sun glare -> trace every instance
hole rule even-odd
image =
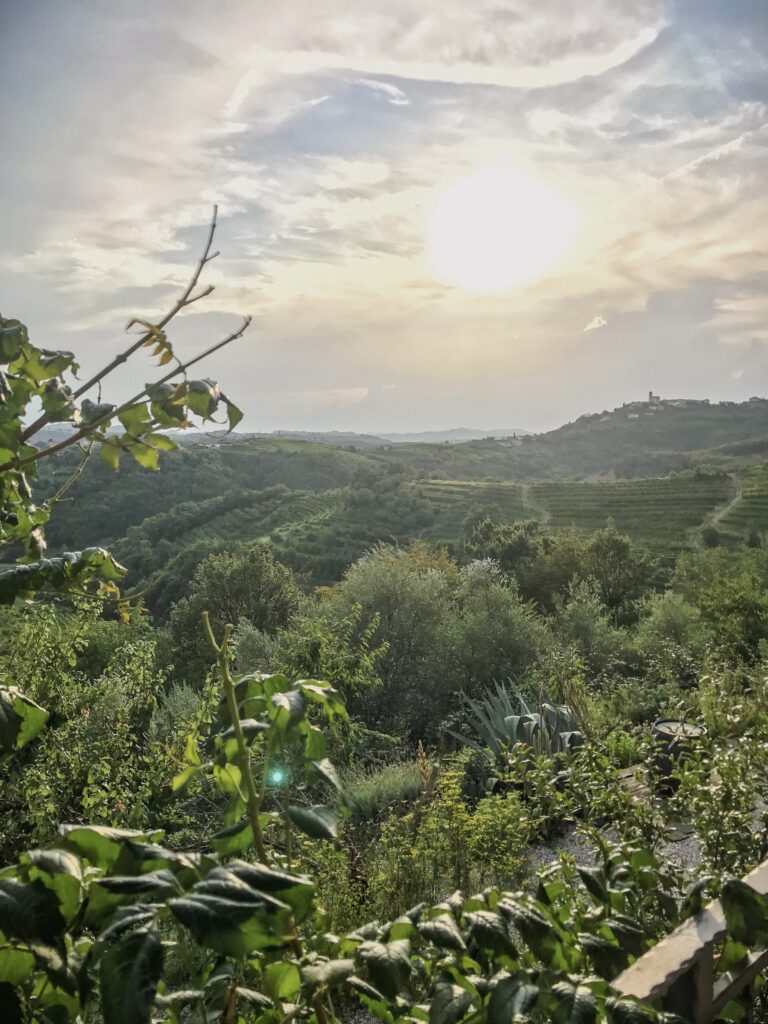
[[[429,257],[433,272],[440,280],[474,291],[504,291],[538,278],[553,270],[564,258],[574,233],[576,221],[575,213],[560,196],[528,174],[510,165],[499,165],[481,171],[445,189],[435,203],[429,231]]]

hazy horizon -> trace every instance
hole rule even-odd
[[[768,392],[768,164],[768,6],[760,0],[647,0],[558,5],[557,11],[526,0],[482,0],[477,4],[364,0],[348,9],[329,0],[297,0],[262,13],[244,0],[110,3],[42,0],[32,5],[8,0],[0,6],[5,55],[0,71],[3,137],[8,141],[0,197],[0,312],[26,321],[36,344],[74,349],[87,372],[119,350],[128,318],[158,316],[174,298],[199,255],[213,203],[219,203],[218,259],[209,268],[215,294],[181,318],[171,334],[183,353],[227,333],[240,313],[255,315],[249,335],[204,365],[245,410],[244,431],[300,430],[406,433],[493,422],[538,431],[654,393],[737,401]],[[146,361],[128,364],[119,398],[150,377]]]

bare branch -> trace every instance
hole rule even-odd
[[[192,294],[198,283],[201,274],[205,266],[219,255],[219,250],[211,254],[210,251],[217,225],[218,206],[214,205],[213,212],[205,247],[187,286],[182,294],[173,306],[158,322],[155,326],[162,329],[183,309],[210,294],[215,288],[210,284],[196,295]],[[78,398],[99,383],[119,366],[126,362],[129,357],[152,338],[151,331],[142,335],[124,351],[114,358],[109,364],[78,388],[74,393],[74,398]],[[49,422],[49,415],[44,413],[21,433],[21,441],[25,442]]]
[[[93,439],[89,439],[85,445],[81,444],[79,446],[83,453],[83,457],[71,475],[62,485],[50,501],[55,504],[61,501],[64,495],[81,475],[90,457],[93,445]]]

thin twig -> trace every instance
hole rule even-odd
[[[214,290],[214,285],[209,285],[196,295],[192,295],[204,267],[219,255],[219,250],[211,254],[210,250],[217,225],[218,206],[214,205],[208,236],[203,252],[185,290],[173,306],[158,322],[155,326],[162,330],[181,310],[207,296]],[[109,364],[78,388],[74,393],[74,398],[79,398],[102,380],[121,364],[125,363],[130,356],[152,338],[152,332],[147,331],[123,352],[114,358]],[[21,433],[21,441],[25,441],[36,433],[49,422],[49,415],[44,413]]]
[[[115,418],[144,398],[148,396],[149,390],[168,382],[180,372],[184,373],[192,366],[243,335],[251,323],[252,317],[247,315],[237,330],[185,363],[179,368],[175,368],[163,377],[149,385],[131,399],[82,428],[70,437],[22,459],[14,459],[0,466],[0,472],[22,468],[69,447],[81,440],[92,435],[99,426]]]
[[[246,805],[258,857],[263,864],[268,865],[268,859],[259,817],[262,797],[257,793],[251,768],[250,755],[241,724],[234,683],[229,667],[229,640],[233,627],[227,624],[221,644],[217,642],[212,629],[207,610],[202,615],[202,621],[208,640],[217,656],[219,671],[226,697],[231,723],[235,736],[242,775],[247,794]]]
[[[83,457],[75,469],[69,477],[50,500],[51,504],[55,504],[61,501],[64,495],[79,477],[82,473],[86,465],[91,454],[94,441],[89,439],[86,446],[79,445],[83,453]]]

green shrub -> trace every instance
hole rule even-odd
[[[493,885],[508,888],[515,886],[520,881],[525,865],[525,854],[536,832],[536,821],[515,792],[502,795],[494,794],[481,799],[474,810],[469,825],[468,849],[474,874],[473,884],[478,887]]]
[[[350,769],[343,776],[345,796],[351,812],[353,822],[359,823],[377,820],[394,805],[411,804],[419,797],[421,782],[417,761],[410,761],[393,764],[377,770]]]
[[[368,911],[373,916],[398,914],[422,900],[436,900],[453,890],[473,891],[489,884],[513,885],[520,881],[526,854],[538,824],[530,809],[525,807],[516,793],[489,796],[480,800],[472,807],[465,801],[462,790],[468,752],[464,752],[444,765],[433,796],[405,814],[394,811],[383,821],[377,839],[371,843],[366,859]]]
[[[613,761],[621,767],[629,767],[637,763],[640,755],[640,746],[635,736],[631,733],[621,729],[616,729],[608,735],[605,741],[606,750]]]

